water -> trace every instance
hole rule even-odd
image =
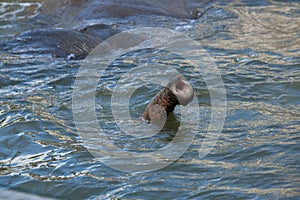
[[[60,199],[156,199],[300,199],[300,139],[299,134],[300,114],[300,70],[300,5],[298,1],[226,1],[206,1],[202,3],[193,2],[189,8],[201,6],[199,19],[190,19],[180,10],[174,10],[168,15],[163,5],[152,14],[122,17],[92,16],[81,13],[79,22],[75,11],[83,9],[89,10],[92,6],[83,5],[76,1],[64,6],[68,9],[61,18],[55,17],[53,13],[61,13],[61,3],[54,1],[44,3],[36,1],[31,4],[17,4],[11,7],[2,8],[8,4],[0,3],[1,19],[0,29],[2,41],[12,38],[16,34],[33,28],[50,27],[79,28],[85,24],[104,23],[115,26],[122,30],[147,26],[166,27],[186,34],[200,42],[213,59],[221,73],[227,96],[227,114],[223,130],[211,152],[203,158],[199,159],[198,152],[205,137],[211,114],[211,101],[207,86],[201,76],[190,68],[190,64],[178,57],[169,55],[162,51],[148,50],[129,53],[112,64],[103,80],[97,84],[95,99],[96,103],[97,118],[111,135],[114,142],[121,148],[131,151],[147,152],[163,148],[172,141],[180,125],[180,110],[176,109],[174,119],[170,120],[162,132],[154,137],[143,139],[136,139],[123,133],[114,125],[110,105],[110,97],[115,86],[121,75],[138,65],[146,63],[150,65],[168,64],[186,74],[194,88],[200,109],[198,117],[201,121],[194,140],[182,156],[170,165],[159,170],[145,173],[129,173],[115,170],[94,159],[81,141],[74,123],[72,105],[72,97],[76,75],[82,62],[27,53],[11,54],[1,48],[0,69],[0,184],[1,189],[11,190]],[[146,84],[135,92],[130,102],[130,111],[134,120],[125,120],[125,126],[146,127],[138,120],[147,104],[161,87],[156,84]],[[137,84],[138,76],[131,81],[124,82],[124,87],[130,87]],[[18,10],[17,14],[4,15],[14,10]],[[155,70],[150,70],[153,76],[157,75]],[[196,116],[190,116],[190,121],[194,120]]]

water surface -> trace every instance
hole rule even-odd
[[[199,159],[198,151],[201,146],[201,140],[205,137],[210,118],[211,108],[209,92],[201,75],[191,70],[189,64],[180,58],[155,50],[132,52],[115,61],[105,77],[98,84],[95,97],[97,116],[119,147],[127,150],[144,152],[161,148],[171,141],[178,125],[179,110],[175,110],[175,117],[161,133],[151,138],[137,140],[124,134],[113,123],[110,108],[111,92],[121,75],[141,63],[156,64],[168,64],[184,73],[194,88],[201,111],[198,116],[190,116],[192,121],[196,117],[202,119],[194,141],[181,157],[169,166],[154,172],[132,174],[115,170],[94,159],[81,142],[73,120],[72,105],[72,95],[75,78],[81,65],[80,61],[26,53],[11,54],[1,47],[0,52],[0,177],[1,188],[60,199],[151,199],[155,198],[166,199],[298,199],[300,195],[300,136],[300,94],[300,5],[298,1],[215,1],[193,2],[183,9],[179,0],[175,10],[151,0],[148,6],[137,3],[133,9],[131,0],[119,5],[128,8],[120,17],[110,10],[103,14],[95,11],[95,15],[87,15],[94,8],[110,7],[112,1],[104,1],[100,7],[96,2],[91,4],[75,1],[62,5],[61,1],[21,3],[0,3],[0,40],[4,42],[15,37],[21,32],[33,29],[55,27],[73,29],[89,24],[102,23],[108,24],[123,30],[147,26],[164,27],[179,31],[200,42],[214,60],[221,73],[227,96],[227,114],[223,130],[216,145],[206,157]],[[148,84],[136,91],[130,102],[132,118],[139,119],[146,105],[161,87],[154,84]],[[190,14],[190,10],[200,10],[196,20]],[[58,13],[63,13],[61,8],[66,8],[63,17],[54,17]],[[129,126],[140,123],[134,120],[127,122]],[[132,80],[124,84],[130,86],[136,82]]]

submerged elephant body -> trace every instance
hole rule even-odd
[[[49,54],[54,57],[74,59],[81,59],[85,58],[88,54],[95,46],[108,37],[115,34],[119,32],[105,25],[99,25],[97,26],[92,26],[78,31],[74,30],[60,29],[39,29],[25,32],[20,35],[15,39],[4,44],[5,50],[11,53],[16,54],[45,54]]]
[[[63,1],[46,1],[44,6],[39,9],[39,14],[33,20],[40,23],[36,25],[43,28],[27,31],[15,37],[15,39],[1,43],[0,51],[4,51],[9,54],[50,55],[54,57],[74,59],[84,59],[92,49],[103,40],[121,31],[113,29],[112,26],[121,26],[125,24],[135,24],[139,22],[139,18],[152,17],[162,16],[176,19],[180,18],[191,19],[194,17],[194,10],[197,10],[194,1],[176,0],[151,0],[147,1],[139,0],[105,0],[101,1],[95,0],[87,1],[71,0],[67,2]],[[83,27],[79,30],[71,30],[75,27]],[[62,29],[52,28],[58,26],[66,27]],[[91,20],[94,25],[90,25]],[[88,27],[84,24],[88,22]],[[144,27],[148,24],[142,24]]]

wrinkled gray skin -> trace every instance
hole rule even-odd
[[[143,119],[148,120],[150,123],[157,124],[165,119],[169,114],[169,113],[173,112],[176,106],[177,105],[181,105],[185,106],[188,104],[193,100],[194,96],[194,91],[191,85],[185,80],[184,80],[182,75],[180,73],[173,78],[172,78],[165,88],[160,91],[153,99],[148,105],[143,115]]]

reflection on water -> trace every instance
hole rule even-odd
[[[63,25],[63,21],[70,20],[74,29],[85,24],[104,23],[112,24],[123,30],[131,28],[154,25],[178,30],[187,34],[201,42],[221,71],[227,94],[228,106],[224,128],[214,149],[203,159],[198,159],[198,152],[205,137],[210,118],[210,96],[202,77],[189,68],[189,62],[175,57],[166,57],[164,53],[159,51],[143,51],[134,53],[114,62],[111,69],[103,81],[98,83],[95,100],[98,120],[107,125],[107,130],[119,146],[127,150],[146,151],[160,148],[168,144],[174,138],[174,128],[180,119],[180,111],[175,109],[175,116],[159,134],[152,138],[138,140],[123,134],[114,124],[110,109],[110,95],[120,75],[133,67],[138,63],[160,63],[174,65],[187,75],[196,93],[201,111],[197,117],[201,119],[196,139],[185,153],[175,162],[167,167],[155,172],[131,174],[114,170],[95,160],[82,144],[73,121],[72,104],[72,89],[81,62],[27,54],[10,54],[0,47],[0,181],[2,189],[9,189],[61,199],[151,199],[156,198],[169,199],[296,199],[300,197],[300,178],[299,174],[300,148],[299,126],[300,120],[300,73],[299,69],[300,65],[300,4],[296,1],[206,1],[205,5],[195,1],[186,8],[198,6],[206,9],[202,16],[197,20],[172,14],[167,15],[165,6],[152,12],[150,7],[143,8],[141,1],[133,9],[138,15],[115,18],[92,18],[83,14],[81,23],[76,20],[76,10],[92,8],[75,0],[63,5],[69,9],[65,14],[63,19],[51,18],[51,13],[61,13],[62,1],[23,3],[0,3],[0,40],[3,41],[23,31],[38,27]],[[150,84],[139,89],[130,101],[132,115],[136,120],[129,121],[129,125],[140,123],[138,119],[147,104],[160,88],[157,84]],[[137,8],[148,12],[146,17]]]
[[[1,2],[0,5],[0,41],[8,38],[9,37],[14,35],[18,29],[17,27],[19,23],[22,23],[22,21],[29,20],[37,16],[39,12],[38,11],[42,6],[42,2],[9,2],[5,1],[7,2]]]
[[[218,42],[232,51],[236,50],[247,49],[252,51],[248,56],[254,59],[257,57],[264,58],[260,60],[268,63],[281,64],[285,65],[288,61],[291,64],[299,64],[299,46],[300,40],[299,36],[300,28],[300,24],[299,3],[293,3],[287,4],[281,3],[274,3],[269,5],[260,7],[244,6],[233,7],[229,6],[226,8],[235,15],[240,22],[228,28],[228,30],[232,39],[228,40],[220,39]],[[210,43],[209,46],[216,46]],[[243,61],[248,60],[245,57]],[[217,44],[215,43],[217,48]]]

